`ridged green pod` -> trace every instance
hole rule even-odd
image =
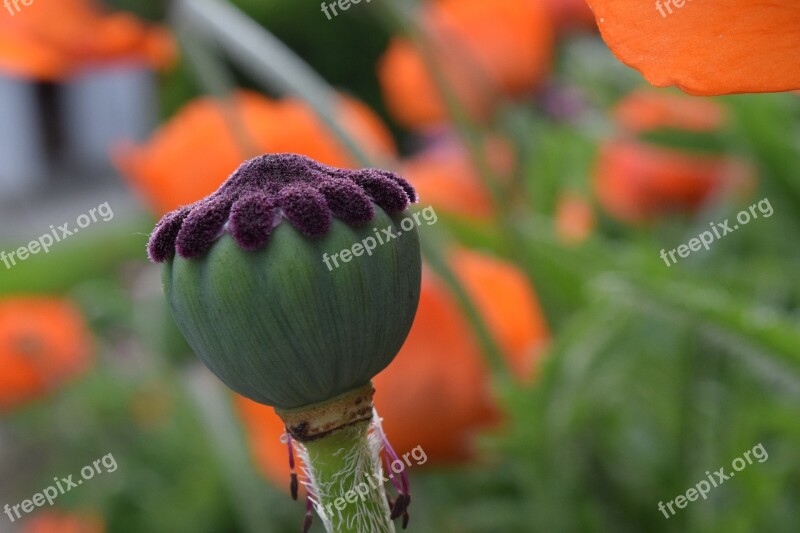
[[[188,259],[176,255],[163,263],[164,289],[178,326],[198,356],[230,388],[255,401],[287,410],[316,403],[365,385],[392,361],[410,330],[420,296],[421,262],[417,229],[405,231],[400,227],[401,214],[391,216],[377,206],[371,224],[353,227],[335,218],[326,234],[309,239],[287,222],[276,225],[267,243],[255,251],[244,251],[227,232],[217,239],[204,256]],[[329,256],[370,238],[377,240],[375,231],[391,227],[396,237],[345,263],[338,257],[338,267],[323,261],[323,253]]]

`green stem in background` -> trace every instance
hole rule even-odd
[[[247,131],[244,120],[236,106],[234,91],[236,86],[232,75],[218,54],[218,50],[192,34],[180,20],[174,24],[184,57],[206,93],[210,94],[219,101],[223,112],[223,117],[241,153],[241,159],[249,159],[262,154],[257,145]]]
[[[218,461],[234,509],[242,530],[251,533],[261,533],[265,524],[272,517],[285,514],[284,496],[271,488],[259,478],[253,468],[240,426],[230,404],[230,396],[223,390],[222,385],[198,363],[189,368],[181,376],[183,388],[192,400],[198,415],[208,434]]]
[[[383,476],[379,453],[380,443],[371,443],[369,433],[370,422],[361,422],[338,430],[323,438],[306,443],[302,455],[308,469],[310,490],[314,497],[316,510],[328,532],[345,533],[353,532],[390,533],[395,531],[382,481]]]
[[[434,52],[436,45],[433,41],[437,38],[445,42],[454,43],[458,36],[432,36],[419,29],[415,21],[415,13],[419,8],[418,4],[412,5],[394,0],[382,0],[376,4],[383,8],[390,19],[401,28],[418,47],[425,65],[444,104],[448,115],[455,127],[456,133],[465,146],[477,169],[478,175],[489,194],[496,211],[502,215],[508,199],[508,191],[502,191],[498,180],[486,159],[483,142],[486,138],[481,130],[475,123],[461,104],[455,92],[443,74],[443,67],[437,59]],[[485,91],[493,90],[491,86],[485,82],[482,72],[472,57],[457,46],[450,46],[449,51],[458,56],[457,61],[471,71],[471,81],[476,85],[482,85]]]
[[[231,57],[245,68],[247,72],[261,82],[280,92],[295,95],[308,103],[319,117],[337,137],[362,166],[372,166],[370,159],[352,138],[343,129],[337,120],[336,113],[338,94],[321,77],[283,43],[235,7],[219,0],[182,0],[176,3],[175,19],[184,19],[202,34],[214,39],[230,53]]]

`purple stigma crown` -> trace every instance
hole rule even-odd
[[[155,227],[148,244],[148,253],[151,261],[159,263],[174,257],[175,251],[183,258],[195,258],[205,254],[217,238],[227,231],[241,248],[251,251],[259,248],[267,242],[273,229],[285,218],[304,235],[311,237],[323,235],[330,229],[333,216],[349,224],[360,225],[372,220],[375,213],[373,203],[390,214],[401,212],[418,199],[415,190],[405,179],[391,172],[378,169],[347,170],[328,166],[302,155],[284,153],[263,155],[244,162],[213,194],[197,202],[177,209],[165,215]]]

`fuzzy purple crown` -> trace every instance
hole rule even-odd
[[[325,234],[331,228],[332,216],[357,226],[372,220],[375,212],[373,203],[389,213],[403,212],[417,197],[416,192],[406,180],[391,172],[377,169],[346,170],[327,166],[305,156],[294,154],[266,154],[245,162],[211,195],[195,203],[180,208],[165,215],[155,227],[148,244],[149,257],[154,262],[163,262],[173,257],[176,251],[182,258],[194,258],[205,254],[217,238],[227,231],[241,248],[254,251],[267,242],[273,229],[284,217],[303,234],[311,237]]]

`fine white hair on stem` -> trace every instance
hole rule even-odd
[[[390,512],[383,483],[377,480],[383,479],[381,453],[383,444],[380,431],[375,431],[381,422],[374,410],[369,430],[359,425],[343,428],[337,431],[345,432],[343,442],[348,444],[336,450],[328,457],[311,456],[309,448],[296,441],[297,450],[304,464],[302,481],[327,532],[350,531],[385,533],[395,533],[394,525],[390,518]],[[349,494],[356,494],[358,485],[370,485],[365,494],[348,503],[345,513],[330,504]],[[325,463],[338,465],[334,472],[326,475],[320,473],[329,471]]]

